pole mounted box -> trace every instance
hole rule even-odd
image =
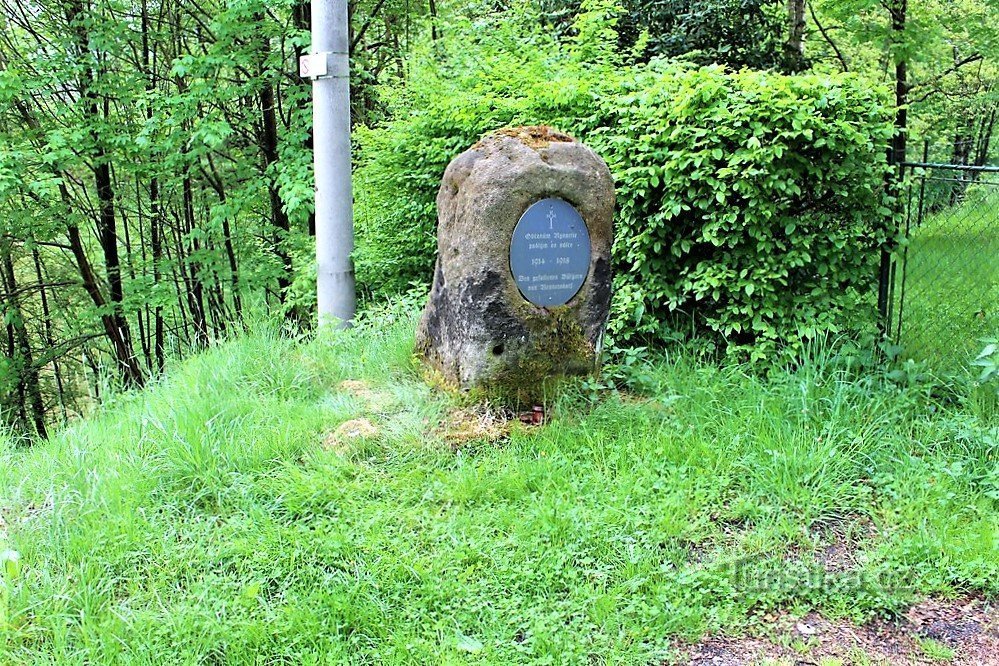
[[[302,78],[311,79],[317,79],[328,75],[329,52],[323,52],[300,56],[299,62],[299,74]]]

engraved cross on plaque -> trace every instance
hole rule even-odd
[[[547,217],[550,226],[550,230],[554,230],[554,222],[556,218],[556,214],[553,205],[549,211]]]

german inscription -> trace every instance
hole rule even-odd
[[[510,266],[517,285],[523,297],[537,306],[550,307],[565,304],[577,294],[585,281],[589,270],[591,246],[587,227],[577,210],[569,203],[559,198],[546,198],[531,205],[521,217],[513,233],[510,249]]]

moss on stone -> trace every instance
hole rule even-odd
[[[539,125],[535,126],[521,126],[504,128],[485,134],[476,144],[472,146],[472,150],[477,150],[493,140],[503,137],[510,137],[518,140],[525,145],[535,150],[546,148],[555,142],[568,143],[576,142],[573,137],[548,125]]]
[[[531,333],[529,345],[517,351],[516,359],[497,359],[497,370],[490,379],[481,386],[464,389],[440,369],[440,359],[430,350],[416,349],[414,356],[421,361],[423,379],[432,387],[451,395],[461,404],[471,404],[486,401],[509,406],[537,405],[554,395],[566,379],[591,374],[596,371],[595,351],[576,318],[575,310],[569,306],[561,306],[541,311],[530,305],[531,311],[524,318]]]
[[[506,362],[484,386],[487,396],[495,400],[525,404],[536,404],[552,394],[566,377],[590,374],[595,371],[595,350],[578,323],[573,307],[559,306],[539,313],[535,312],[525,319],[528,328],[531,332],[530,345],[520,350],[515,363]]]

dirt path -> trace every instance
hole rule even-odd
[[[785,614],[775,617],[767,636],[744,638],[711,637],[686,649],[677,663],[695,666],[747,666],[761,664],[839,666],[949,664],[957,666],[999,666],[999,607],[980,598],[966,598],[955,600],[929,599],[913,606],[899,622],[874,622],[860,626],[843,621],[829,621],[814,613],[798,619]]]

